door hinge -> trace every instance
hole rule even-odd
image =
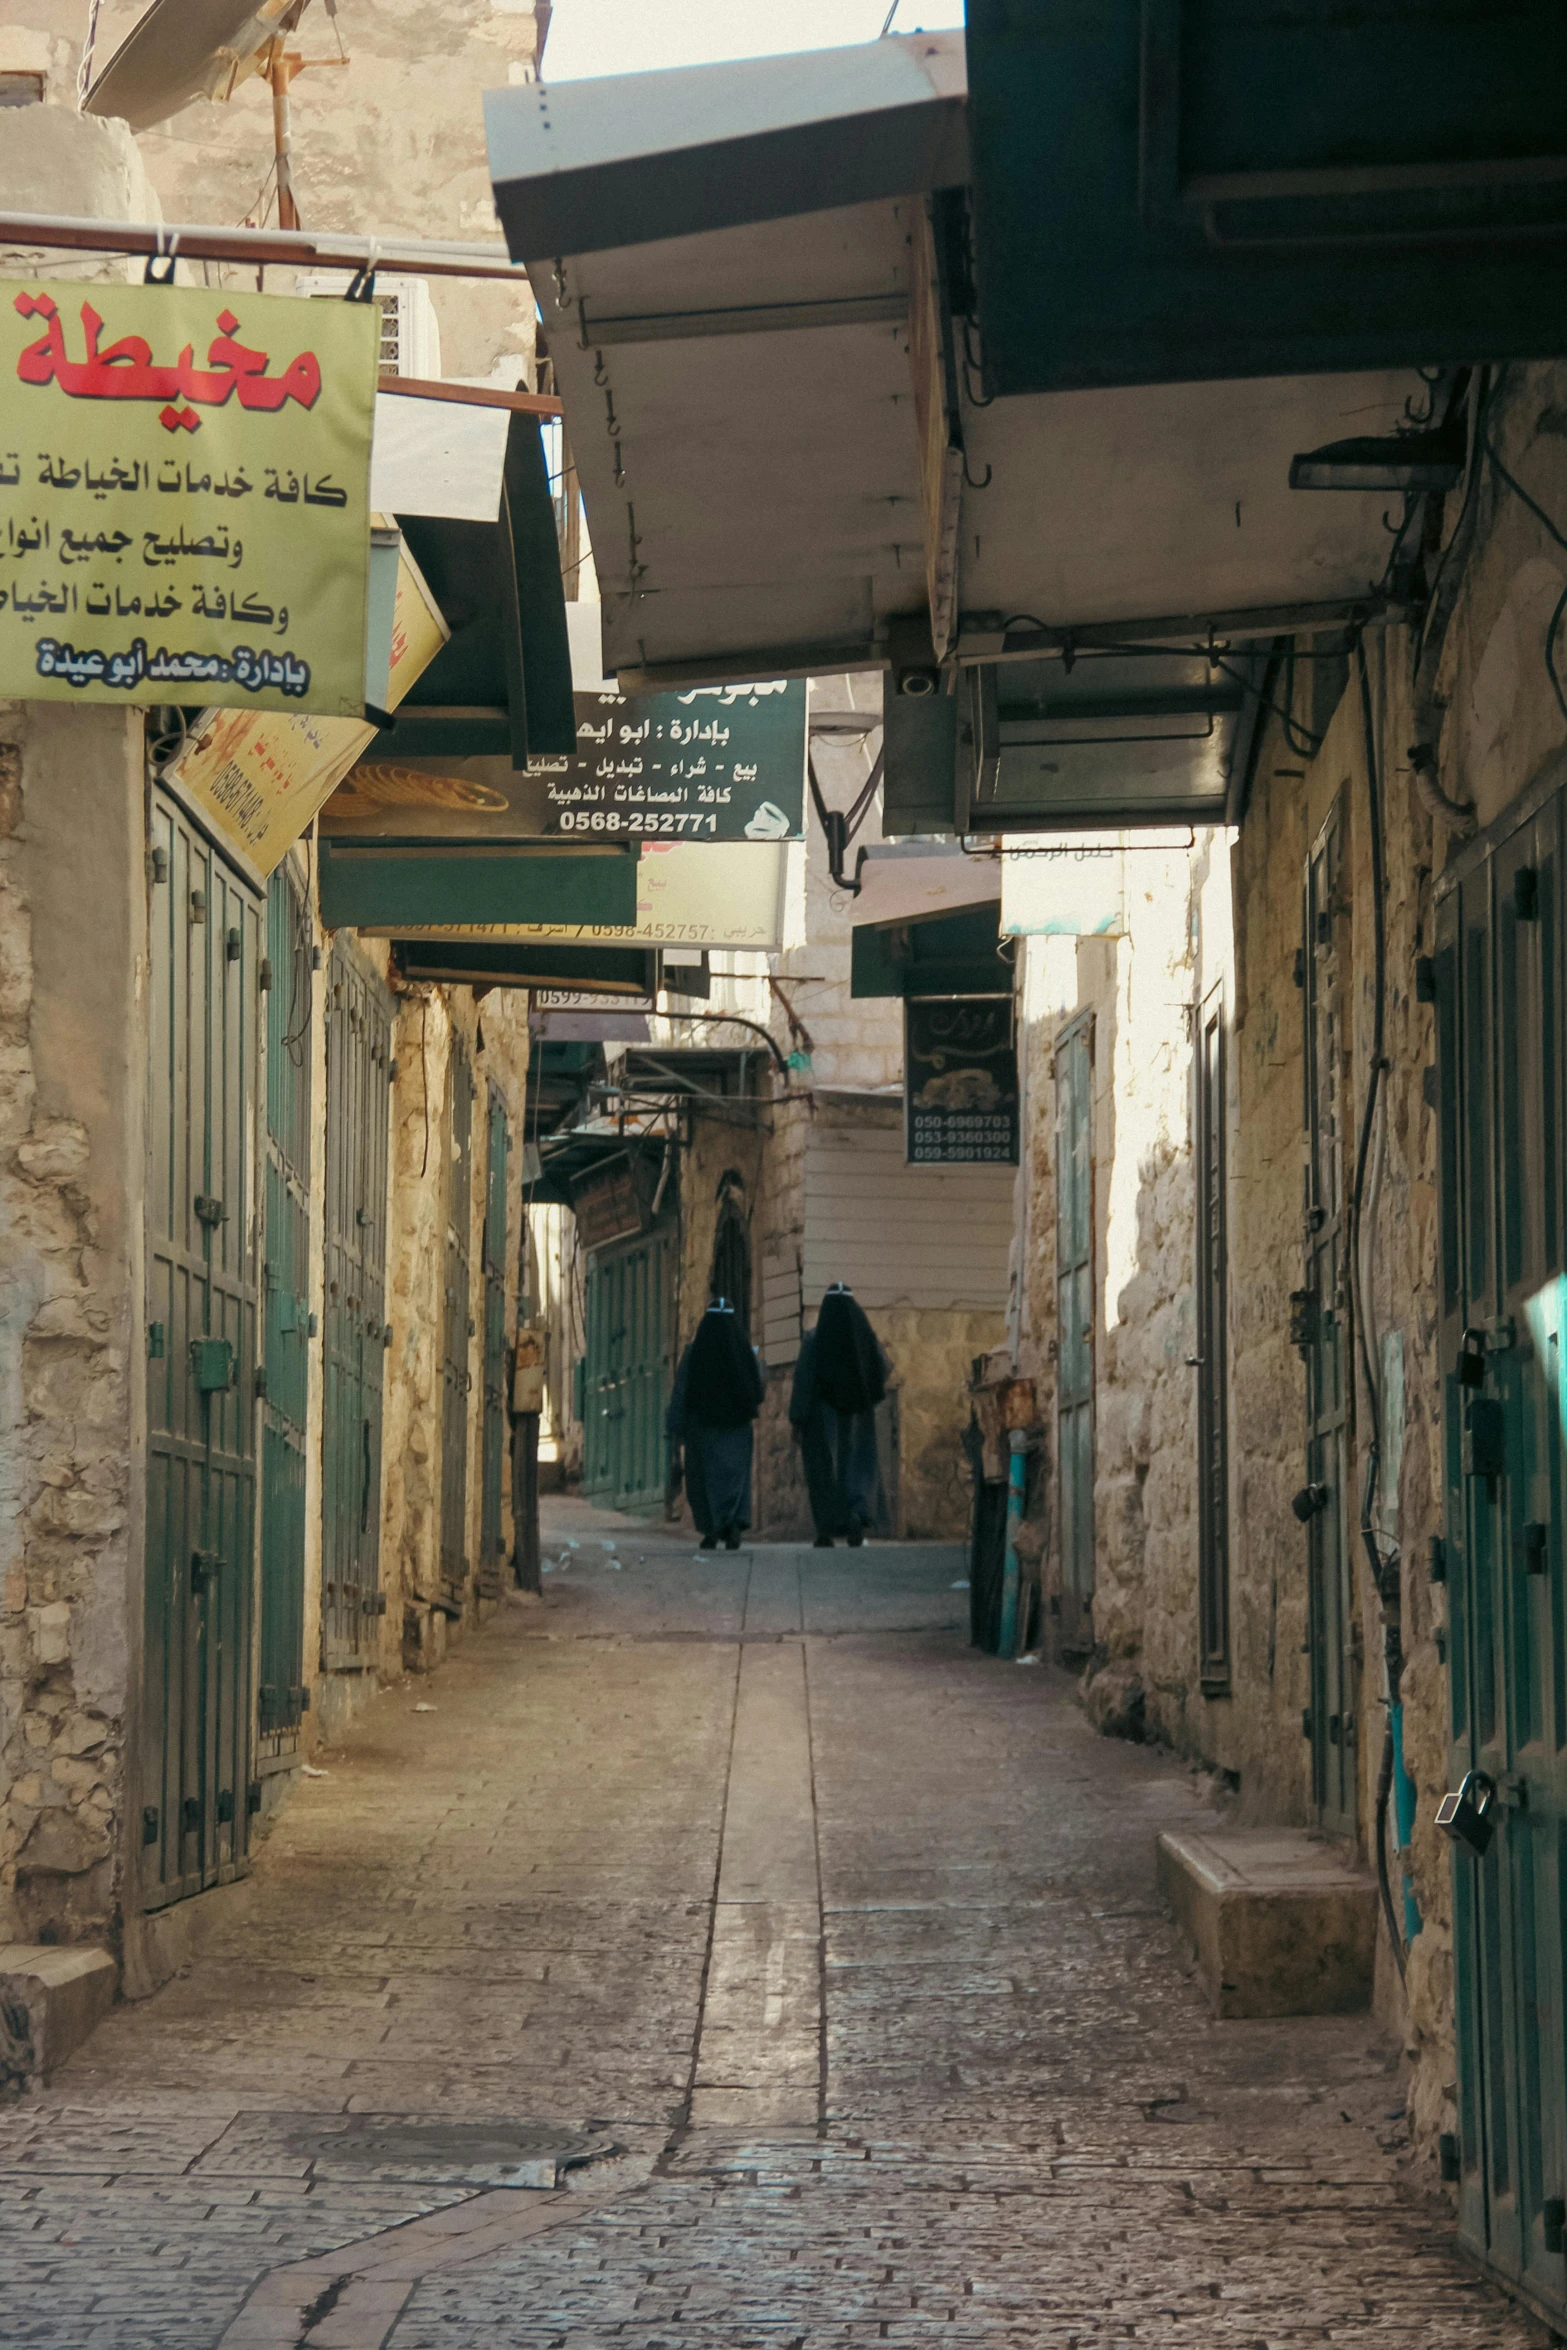
[[[1529,1521],[1522,1527],[1522,1544],[1526,1571],[1532,1575],[1543,1575],[1548,1569],[1548,1528],[1543,1522]]]
[[[165,1324],[155,1321],[148,1324],[148,1359],[163,1359],[165,1355]]]
[[[204,1394],[224,1392],[232,1388],[235,1382],[235,1357],[232,1342],[225,1338],[203,1337],[190,1340],[191,1363],[197,1392]]]
[[[1460,2138],[1454,2133],[1442,2133],[1438,2140],[1438,2157],[1440,2178],[1446,2183],[1455,2183],[1460,2180],[1462,2167]]]
[[[1447,1559],[1444,1539],[1440,1536],[1431,1536],[1428,1543],[1428,1579],[1432,1585],[1445,1585],[1447,1581]]]
[[[1321,1304],[1318,1292],[1308,1288],[1290,1292],[1289,1344],[1304,1353],[1318,1343],[1321,1332]]]
[[[220,1790],[217,1800],[216,1811],[217,1822],[221,1825],[232,1824],[235,1814],[235,1798],[232,1790]]]
[[[1472,1395],[1465,1405],[1461,1438],[1461,1465],[1464,1476],[1485,1478],[1488,1482],[1501,1478],[1505,1467],[1506,1431],[1503,1405],[1493,1398]]]
[[[227,1220],[227,1212],[221,1198],[214,1195],[196,1194],[193,1201],[194,1212],[199,1222],[208,1227],[217,1227]]]
[[[207,899],[205,891],[201,889],[192,889],[189,894],[189,919],[194,924],[205,924],[207,919]]]
[[[199,1830],[202,1820],[202,1808],[199,1800],[194,1797],[185,1797],[181,1807],[182,1826],[185,1833],[191,1833]]]
[[[170,861],[168,851],[161,847],[154,847],[150,853],[151,880],[155,884],[167,884],[170,874]]]
[[[142,1816],[142,1843],[145,1848],[158,1842],[160,1825],[160,1813],[157,1807],[143,1807]]]
[[[253,1387],[255,1396],[259,1399],[264,1399],[267,1394],[267,1376],[265,1364],[256,1365],[253,1375]]]
[[[253,1780],[248,1783],[246,1807],[248,1813],[254,1815],[260,1813],[262,1802],[262,1786],[260,1780]]]
[[[365,1597],[362,1602],[362,1611],[364,1615],[374,1617],[384,1616],[387,1612],[387,1596],[383,1593],[374,1593]]]
[[[260,992],[270,992],[273,982],[273,969],[270,957],[263,957],[260,961],[258,971],[258,987]]]
[[[225,959],[230,962],[236,962],[241,959],[243,943],[241,931],[236,927],[231,927],[225,933]]]

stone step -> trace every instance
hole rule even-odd
[[[1370,2007],[1374,1972],[1377,1895],[1370,1873],[1347,1861],[1339,1847],[1305,1829],[1232,1829],[1165,1831],[1157,1840],[1159,1884],[1197,1958],[1199,1973],[1217,2017],[1263,2017],[1360,2012]]]
[[[110,1952],[94,1946],[0,1944],[0,2090],[36,2087],[52,2077],[89,2035],[115,2000],[119,1972]]]

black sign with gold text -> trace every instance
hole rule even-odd
[[[905,1005],[905,1079],[906,1157],[909,1164],[1017,1164],[1019,1148],[1019,1092],[1012,997],[998,996],[907,998]]]

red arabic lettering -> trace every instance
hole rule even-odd
[[[196,368],[193,347],[188,344],[172,367],[153,363],[149,343],[132,333],[100,350],[103,320],[87,301],[80,308],[86,358],[75,362],[67,356],[63,323],[49,294],[22,292],[15,296],[14,307],[21,316],[37,316],[47,321],[46,332],[18,355],[17,376],[24,383],[43,385],[53,381],[72,398],[143,399],[167,403],[161,419],[168,429],[197,429],[200,420],[186,402],[219,408],[234,394],[243,409],[276,413],[291,398],[307,409],[313,406],[321,389],[320,365],[313,351],[300,352],[275,378],[269,374],[270,356],[235,341],[240,322],[227,308],[217,318],[218,333],[208,348],[206,369]]]

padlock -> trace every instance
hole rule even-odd
[[[1466,1774],[1457,1791],[1445,1794],[1437,1808],[1436,1823],[1452,1841],[1462,1844],[1477,1856],[1484,1856],[1494,1836],[1497,1793],[1495,1782],[1485,1773],[1472,1769]]]
[[[1477,1389],[1485,1384],[1485,1359],[1486,1345],[1484,1332],[1469,1326],[1462,1333],[1456,1370],[1460,1386],[1467,1389]]]

